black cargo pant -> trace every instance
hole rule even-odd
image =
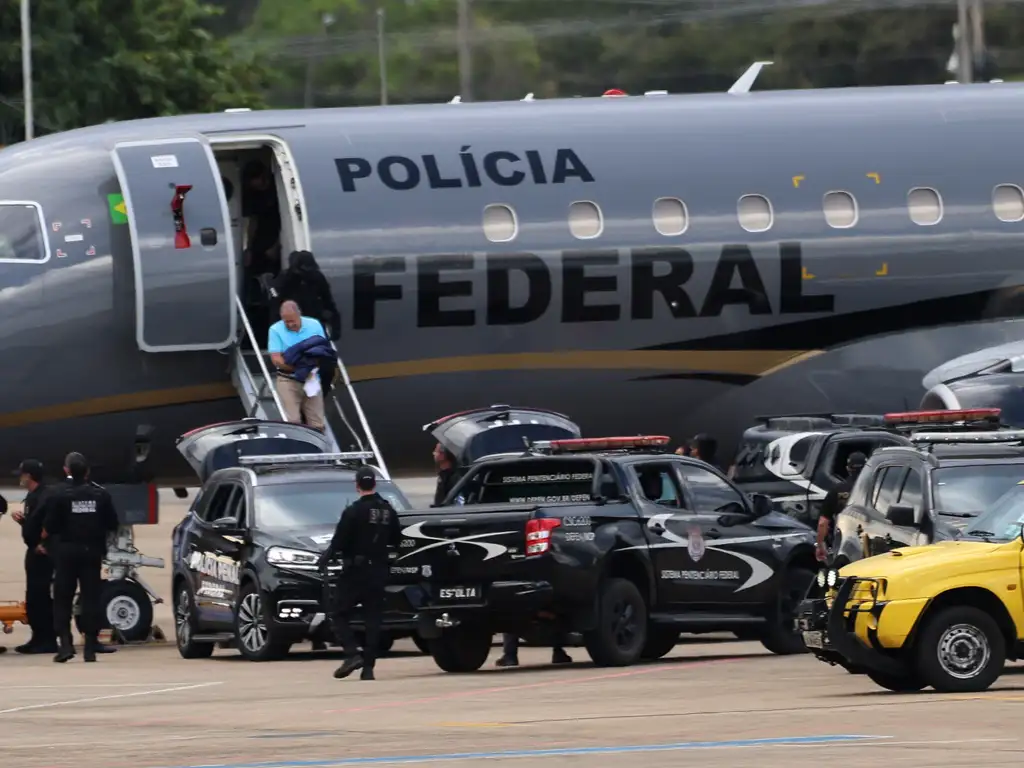
[[[101,577],[102,563],[105,553],[103,549],[81,544],[65,543],[58,544],[53,553],[54,577],[54,628],[58,641],[64,646],[69,647],[73,645],[71,626],[73,603],[76,587],[80,590],[79,601],[82,629],[86,639],[86,646],[95,647],[99,628],[99,595],[102,583]]]
[[[353,566],[346,563],[345,571],[336,578],[332,611],[332,621],[335,634],[347,657],[355,656],[358,651],[358,645],[351,624],[351,615],[355,606],[361,603],[365,630],[365,640],[363,646],[364,668],[373,669],[379,648],[381,623],[389,567],[386,562],[382,564],[372,564]]]
[[[54,574],[53,565],[49,555],[39,553],[33,550],[27,550],[24,563],[26,575],[26,608],[27,618],[31,631],[31,642],[36,645],[47,645],[54,643],[54,611],[51,593]]]

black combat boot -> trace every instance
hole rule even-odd
[[[373,667],[365,666],[362,669],[360,677],[361,680],[375,680],[374,670]]]
[[[355,671],[364,666],[364,659],[359,653],[348,658],[341,666],[337,668],[334,674],[334,679],[342,679],[347,677]]]
[[[75,652],[72,639],[69,637],[59,639],[59,648],[52,661],[59,663],[64,663],[75,657]]]
[[[83,658],[85,662],[95,662],[96,660],[98,641],[95,636],[86,636],[84,643],[84,649]]]

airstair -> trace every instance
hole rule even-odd
[[[239,395],[247,417],[275,421],[288,421],[274,383],[269,355],[260,348],[241,299],[235,298],[242,329],[239,340],[230,351],[232,381]],[[325,394],[326,434],[332,445],[332,452],[357,451],[372,452],[375,458],[374,463],[386,477],[390,477],[382,454],[376,442],[340,354],[332,341],[335,351],[338,371],[333,387]],[[354,412],[357,429],[347,413],[342,401]]]

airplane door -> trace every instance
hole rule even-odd
[[[206,138],[197,135],[170,139],[116,143],[112,153],[132,241],[136,296],[136,340],[141,351],[164,352],[225,349],[235,340],[237,319],[235,301],[237,293],[234,247],[229,212],[217,164]]]

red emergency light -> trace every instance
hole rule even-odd
[[[629,95],[626,92],[620,89],[612,88],[605,91],[602,95],[602,97],[624,97]]]
[[[978,409],[946,410],[916,411],[889,413],[884,415],[884,423],[889,424],[945,424],[972,421],[986,421],[998,423],[1000,418],[1001,408],[980,408]]]
[[[649,436],[613,437],[583,438],[552,440],[548,444],[552,451],[591,451],[610,450],[645,447],[662,447],[668,444],[671,439],[667,436]]]

